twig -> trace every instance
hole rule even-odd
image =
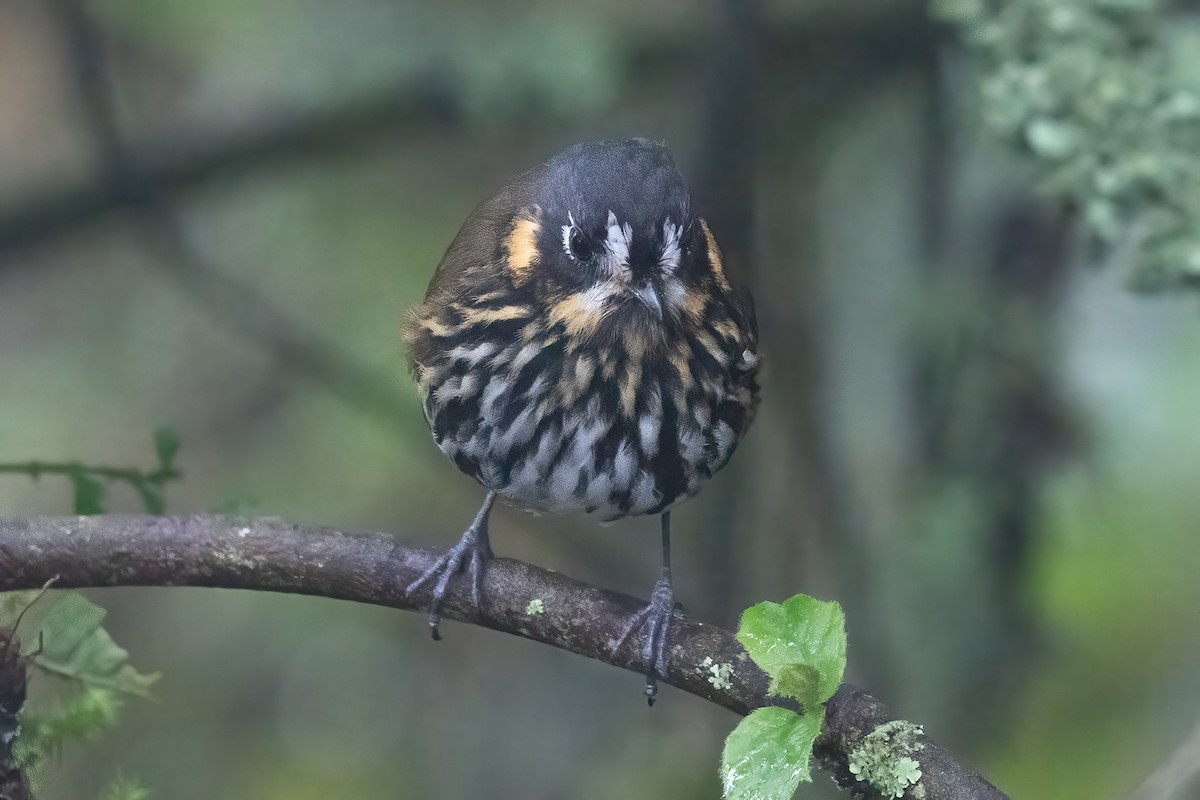
[[[215,516],[166,517],[109,515],[90,517],[43,517],[0,521],[0,591],[35,588],[58,575],[58,587],[165,586],[209,586],[316,595],[411,610],[423,609],[429,599],[427,591],[406,594],[404,588],[434,562],[435,554],[405,546],[388,534],[359,535],[266,519],[240,520]],[[453,587],[442,616],[538,641],[631,671],[642,671],[635,640],[613,653],[613,643],[644,603],[513,559],[496,559],[486,571],[481,608],[474,608],[460,585]],[[780,702],[767,694],[768,678],[751,661],[732,633],[676,612],[670,666],[663,681],[740,714]],[[818,762],[846,786],[851,779],[848,766],[850,752],[868,734],[891,717],[881,702],[847,683],[828,702],[825,728],[814,751]],[[951,753],[929,741],[921,752],[922,786],[927,800],[1000,800],[1008,796],[962,766]],[[714,687],[701,663],[707,658],[734,666],[726,686]],[[865,797],[878,797],[861,784],[853,785]],[[536,598],[540,611],[532,614],[530,603]]]
[[[124,468],[104,466],[92,466],[76,462],[44,462],[34,461],[11,463],[0,463],[0,474],[22,475],[34,480],[43,475],[56,475],[69,477],[80,474],[116,481],[123,481],[133,484],[143,482],[160,483],[180,478],[181,474],[176,469],[146,471],[135,468]]]

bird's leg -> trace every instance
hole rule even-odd
[[[657,679],[666,673],[671,623],[675,607],[670,567],[670,511],[665,511],[661,517],[663,558],[661,574],[653,589],[649,604],[633,618],[623,631],[613,650],[619,650],[632,634],[640,630],[644,631],[641,648],[641,657],[646,670],[646,686],[645,693],[649,705],[653,706],[657,693]]]
[[[480,605],[484,567],[493,556],[488,535],[488,518],[497,495],[496,491],[489,491],[475,519],[463,534],[459,542],[442,556],[420,576],[406,587],[406,592],[410,594],[432,581],[433,587],[430,609],[429,624],[433,640],[441,640],[439,629],[440,611],[445,599],[450,581],[456,575],[465,570],[471,582],[471,599],[476,608]]]

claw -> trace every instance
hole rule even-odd
[[[671,624],[674,611],[674,601],[673,590],[669,574],[664,574],[655,585],[648,605],[638,612],[622,632],[613,648],[613,653],[622,648],[634,633],[644,632],[641,641],[640,656],[646,671],[646,686],[644,693],[650,706],[654,705],[657,693],[657,680],[666,673]]]
[[[439,626],[441,610],[452,578],[465,571],[470,581],[470,597],[476,608],[480,607],[482,595],[483,577],[486,565],[493,555],[490,547],[487,524],[489,513],[495,498],[495,492],[489,492],[476,518],[461,537],[460,541],[406,587],[405,592],[410,594],[419,590],[432,582],[433,586],[429,612],[429,625],[432,638],[436,641],[441,641]]]

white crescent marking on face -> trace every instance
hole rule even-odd
[[[620,224],[614,212],[610,210],[607,219],[607,237],[605,243],[605,248],[608,254],[607,260],[613,275],[619,274],[626,278],[629,278],[629,256],[632,237],[633,233],[632,228],[628,223]]]
[[[571,250],[570,241],[571,232],[576,226],[572,213],[568,211],[568,217],[569,223],[561,227],[562,235],[562,243],[564,251],[569,258],[575,261],[575,257]]]
[[[680,227],[676,225],[668,218],[663,225],[663,236],[664,242],[659,264],[667,275],[673,275],[678,267],[680,258]]]

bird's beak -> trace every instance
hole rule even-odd
[[[661,300],[658,290],[650,283],[640,286],[630,288],[635,297],[661,321],[663,318],[663,309]]]

